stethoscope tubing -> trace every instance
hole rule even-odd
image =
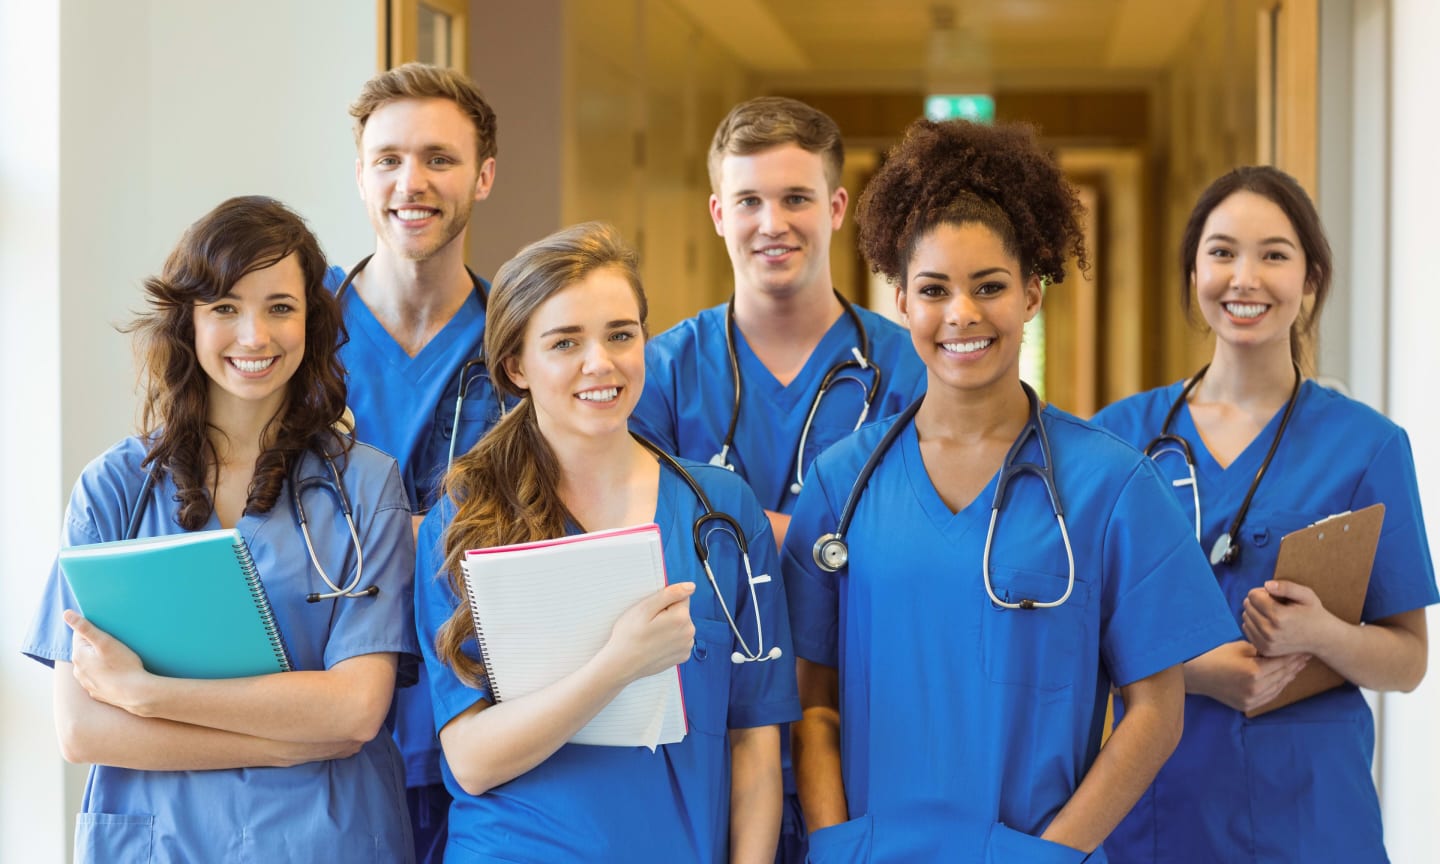
[[[632,432],[632,437],[669,469],[683,480],[698,500],[703,511],[692,525],[692,541],[709,583],[740,649],[731,654],[731,662],[737,664],[778,659],[784,653],[778,645],[766,651],[762,623],[755,585],[770,582],[772,578],[767,574],[756,577],[752,569],[746,537],[737,520],[727,513],[715,510],[708,496],[695,478],[672,456],[644,437]],[[730,535],[740,551],[755,621],[757,642],[753,651],[741,632],[721,589],[709,561],[709,536],[717,531]]]

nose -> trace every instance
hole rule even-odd
[[[248,348],[257,348],[266,346],[269,340],[268,333],[268,327],[262,315],[250,313],[240,315],[237,321],[236,340],[238,344]]]
[[[1232,266],[1230,283],[1233,287],[1244,290],[1250,290],[1257,287],[1258,277],[1258,269],[1254,257],[1249,255],[1238,255]]]
[[[955,292],[945,307],[945,323],[962,329],[980,322],[979,305],[969,292],[961,290]]]
[[[786,231],[783,215],[779,208],[770,203],[766,203],[761,206],[758,216],[759,220],[759,231],[768,236],[778,236]]]
[[[597,375],[607,373],[615,367],[608,350],[608,343],[602,340],[596,340],[589,343],[583,355],[582,373],[588,375]]]
[[[406,160],[396,171],[396,190],[403,195],[412,195],[423,191],[428,183],[428,176],[424,164],[415,160]]]

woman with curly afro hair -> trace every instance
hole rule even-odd
[[[927,370],[928,393],[899,416],[859,430],[816,460],[794,514],[783,557],[804,714],[795,728],[797,779],[815,861],[1095,862],[1105,860],[1100,844],[1143,791],[1180,739],[1184,685],[1180,663],[1236,635],[1187,522],[1149,460],[1116,438],[1038,400],[1018,374],[1023,325],[1039,311],[1044,286],[1061,283],[1067,258],[1085,259],[1076,194],[1027,126],[918,121],[890,154],[860,201],[861,246],[872,266],[896,284],[898,306]],[[1101,749],[1105,706],[1114,685],[1129,711]]]

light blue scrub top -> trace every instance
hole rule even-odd
[[[456,782],[447,762],[444,767],[445,782],[452,795],[446,861],[724,862],[728,859],[730,783],[729,730],[770,725],[799,719],[799,709],[783,585],[769,523],[746,486],[721,468],[685,463],[718,510],[733,515],[746,531],[754,574],[771,574],[771,582],[756,586],[766,646],[779,645],[784,653],[781,660],[733,664],[730,653],[739,648],[697,557],[691,527],[702,511],[690,487],[668,469],[662,467],[655,521],[660,526],[667,580],[695,582],[690,608],[697,632],[691,658],[679,668],[689,731],[683,741],[656,749],[566,745],[533,770],[479,796],[468,795]],[[436,577],[443,563],[442,534],[454,514],[454,504],[446,499],[421,524],[416,575],[416,611],[439,729],[490,693],[463,684],[434,654],[435,635],[458,605],[446,576]],[[749,644],[754,645],[754,614],[737,548],[721,536],[714,537],[710,562],[727,602]],[[465,649],[476,657],[473,639]]]
[[[1253,719],[1203,695],[1188,695],[1182,743],[1132,812],[1105,844],[1113,862],[1385,862],[1378,797],[1371,775],[1375,722],[1359,689],[1349,684]],[[1214,574],[1237,623],[1246,593],[1272,577],[1282,536],[1330,515],[1383,501],[1387,510],[1361,618],[1369,622],[1440,601],[1424,526],[1410,445],[1405,431],[1371,409],[1308,380],[1302,385],[1290,424],[1257,491],[1240,532],[1243,544],[1238,564],[1214,567]],[[1203,444],[1187,407],[1181,408],[1171,430],[1189,442],[1196,458],[1202,515],[1202,548],[1208,550],[1233,519],[1278,429],[1280,412],[1228,468],[1222,469]],[[1158,434],[1166,413],[1184,385],[1180,382],[1117,402],[1094,419],[1140,447]],[[1182,459],[1165,455],[1156,464],[1168,478],[1186,472]],[[1177,491],[1193,535],[1193,497],[1187,487]]]
[[[400,757],[387,731],[383,731],[352,757],[282,768],[179,771],[145,771],[99,765],[91,767],[76,831],[76,862],[144,862],[413,860]],[[399,652],[402,678],[413,682],[419,651],[411,625],[413,543],[409,510],[394,461],[370,447],[355,445],[342,472],[364,551],[364,581],[381,589],[375,597],[306,603],[305,594],[327,590],[312,566],[293,513],[288,478],[270,513],[243,515],[236,527],[249,545],[296,670],[325,670],[348,658],[379,652]],[[142,441],[132,436],[113,447],[86,467],[75,487],[65,514],[62,544],[66,546],[121,539],[146,476]],[[57,564],[48,576],[37,618],[22,651],[45,664],[71,660],[71,635],[61,612],[78,608]],[[314,487],[302,498],[317,555],[333,578],[353,572],[355,555],[348,530],[334,497]],[[149,493],[139,537],[183,533],[174,520],[176,487],[166,474]],[[330,475],[321,460],[307,455],[301,477]],[[213,513],[206,530],[222,527]]]
[[[348,405],[354,417],[356,438],[396,457],[412,511],[424,514],[433,503],[447,462],[461,367],[481,354],[485,313],[473,291],[454,316],[413,359],[394,341],[351,285],[340,300],[349,340],[338,353],[347,371]],[[396,739],[405,758],[407,785],[414,787],[440,783],[439,752],[422,668],[419,686],[397,691]],[[462,409],[456,457],[466,452],[500,417],[500,407],[487,370],[475,372]],[[333,291],[344,281],[345,271],[333,266],[327,273],[326,285]]]
[[[981,562],[998,474],[967,508],[953,514],[938,494],[923,463],[913,422],[895,440],[869,481],[848,532],[849,565],[833,575],[817,568],[811,551],[816,538],[833,530],[856,477],[891,421],[862,430],[820,456],[794,514],[783,555],[797,656],[839,669],[842,772],[851,820],[810,834],[812,862],[1104,862],[1102,849],[1089,856],[1038,837],[1076,790],[1099,752],[1106,705],[1112,685],[1126,686],[1238,636],[1182,515],[1149,461],[1114,437],[1050,406],[1042,409],[1074,553],[1076,583],[1067,603],[1053,609],[1011,610],[992,605],[983,586]],[[1028,473],[1011,480],[991,554],[991,581],[996,594],[1012,603],[1024,597],[1048,602],[1063,595],[1068,581],[1065,551],[1043,483]],[[1016,461],[1041,461],[1032,436]]]
[[[726,308],[724,304],[705,310],[649,341],[646,347],[646,387],[631,420],[632,427],[671,454],[706,463],[721,449],[734,405],[733,379],[726,344]],[[740,414],[728,460],[749,484],[765,509],[785,513],[793,511],[796,497],[789,488],[795,480],[795,457],[810,404],[825,374],[839,361],[852,358],[851,348],[860,344],[849,315],[842,314],[826,333],[798,375],[783,387],[753,352],[737,326],[734,342],[742,376]],[[866,419],[872,421],[896,414],[926,389],[925,367],[917,357],[906,330],[867,309],[855,307],[871,341],[871,358],[883,372],[880,389]],[[805,470],[819,453],[854,429],[861,412],[870,372],[846,371],[862,381],[835,383],[822,401],[806,443]]]

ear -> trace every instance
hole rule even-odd
[[[842,225],[848,204],[848,192],[843,186],[837,188],[830,196],[830,210],[832,231],[838,231]]]
[[[1042,282],[1038,275],[1031,275],[1026,281],[1024,286],[1025,304],[1025,318],[1027,322],[1031,321],[1040,310],[1043,302],[1043,293]]]
[[[496,162],[494,158],[490,156],[481,165],[475,188],[474,201],[480,201],[486,199],[490,193],[495,178]]]
[[[363,171],[361,159],[357,156],[355,163],[355,180],[360,199],[365,202],[365,193],[363,181]]]
[[[903,279],[896,281],[896,294],[895,301],[898,314],[902,323],[908,328],[908,296]]]
[[[724,237],[722,204],[716,194],[712,194],[709,198],[708,207],[709,211],[717,236]]]
[[[517,388],[523,390],[528,390],[528,382],[523,371],[518,355],[510,355],[501,362],[501,366],[506,375]]]

